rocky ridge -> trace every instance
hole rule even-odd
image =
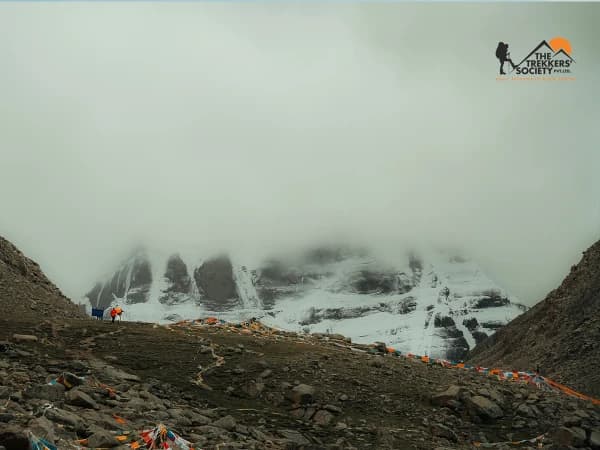
[[[550,292],[545,299],[480,344],[471,352],[470,357],[473,363],[485,365],[496,364],[521,370],[529,370],[539,366],[543,374],[589,394],[600,396],[600,240],[585,251],[579,263],[571,267],[570,272],[558,288]]]
[[[17,317],[22,314],[28,314],[33,311],[41,316],[52,317],[67,315],[73,317],[85,317],[85,313],[65,296],[45,275],[38,264],[27,257],[9,241],[0,236],[0,314],[6,317]]]

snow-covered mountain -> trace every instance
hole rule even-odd
[[[112,274],[85,295],[91,306],[103,308],[116,304],[123,306],[126,319],[162,322],[215,315],[226,320],[245,320],[254,316],[267,324],[294,331],[340,333],[358,342],[371,343],[379,340],[402,351],[460,360],[479,341],[527,309],[488,278],[474,262],[449,253],[439,252],[406,253],[392,260],[379,258],[367,250],[321,247],[283,258],[272,258],[252,268],[233,258],[223,255],[203,260],[178,254],[166,255],[139,249]]]

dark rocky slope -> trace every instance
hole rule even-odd
[[[37,263],[23,255],[12,243],[0,236],[0,313],[4,317],[12,318],[33,312],[42,317],[58,317],[62,316],[79,317],[84,317],[84,313],[63,294],[44,274]]]
[[[522,370],[530,370],[539,365],[543,374],[563,383],[589,394],[600,396],[600,240],[585,251],[580,262],[572,267],[570,272],[559,287],[548,294],[545,299],[482,342],[470,353],[470,360],[474,363],[485,365],[495,365]]]

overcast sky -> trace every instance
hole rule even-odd
[[[600,4],[341,4],[125,3],[0,3],[0,232],[36,261],[68,295],[79,297],[138,241],[169,248],[242,249],[252,255],[337,237],[391,247],[408,242],[444,243],[460,248],[480,262],[496,281],[530,305],[555,288],[588,245],[600,238],[600,51]],[[513,58],[519,61],[541,41],[559,35],[569,38],[573,47],[575,82],[497,82],[497,41],[508,41]]]

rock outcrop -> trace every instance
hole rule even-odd
[[[221,311],[233,308],[239,305],[239,299],[236,284],[233,278],[233,273],[231,260],[226,256],[220,256],[204,262],[203,264],[194,271],[194,278],[201,295],[201,302],[208,310]]]
[[[471,361],[481,365],[492,364],[522,370],[534,370],[538,366],[543,374],[572,386],[586,393],[600,396],[600,240],[585,251],[580,262],[572,267],[570,272],[559,287],[548,294],[545,299],[479,344],[470,354]]]
[[[162,290],[160,300],[161,303],[172,304],[180,303],[186,301],[192,293],[192,282],[188,272],[187,266],[178,254],[175,254],[170,256],[167,262],[166,269],[164,276],[167,286]]]
[[[13,317],[21,315],[29,316],[33,314],[46,317],[59,316],[84,316],[84,312],[67,298],[46,276],[37,263],[23,255],[21,251],[7,240],[0,236],[0,314],[6,317]]]

